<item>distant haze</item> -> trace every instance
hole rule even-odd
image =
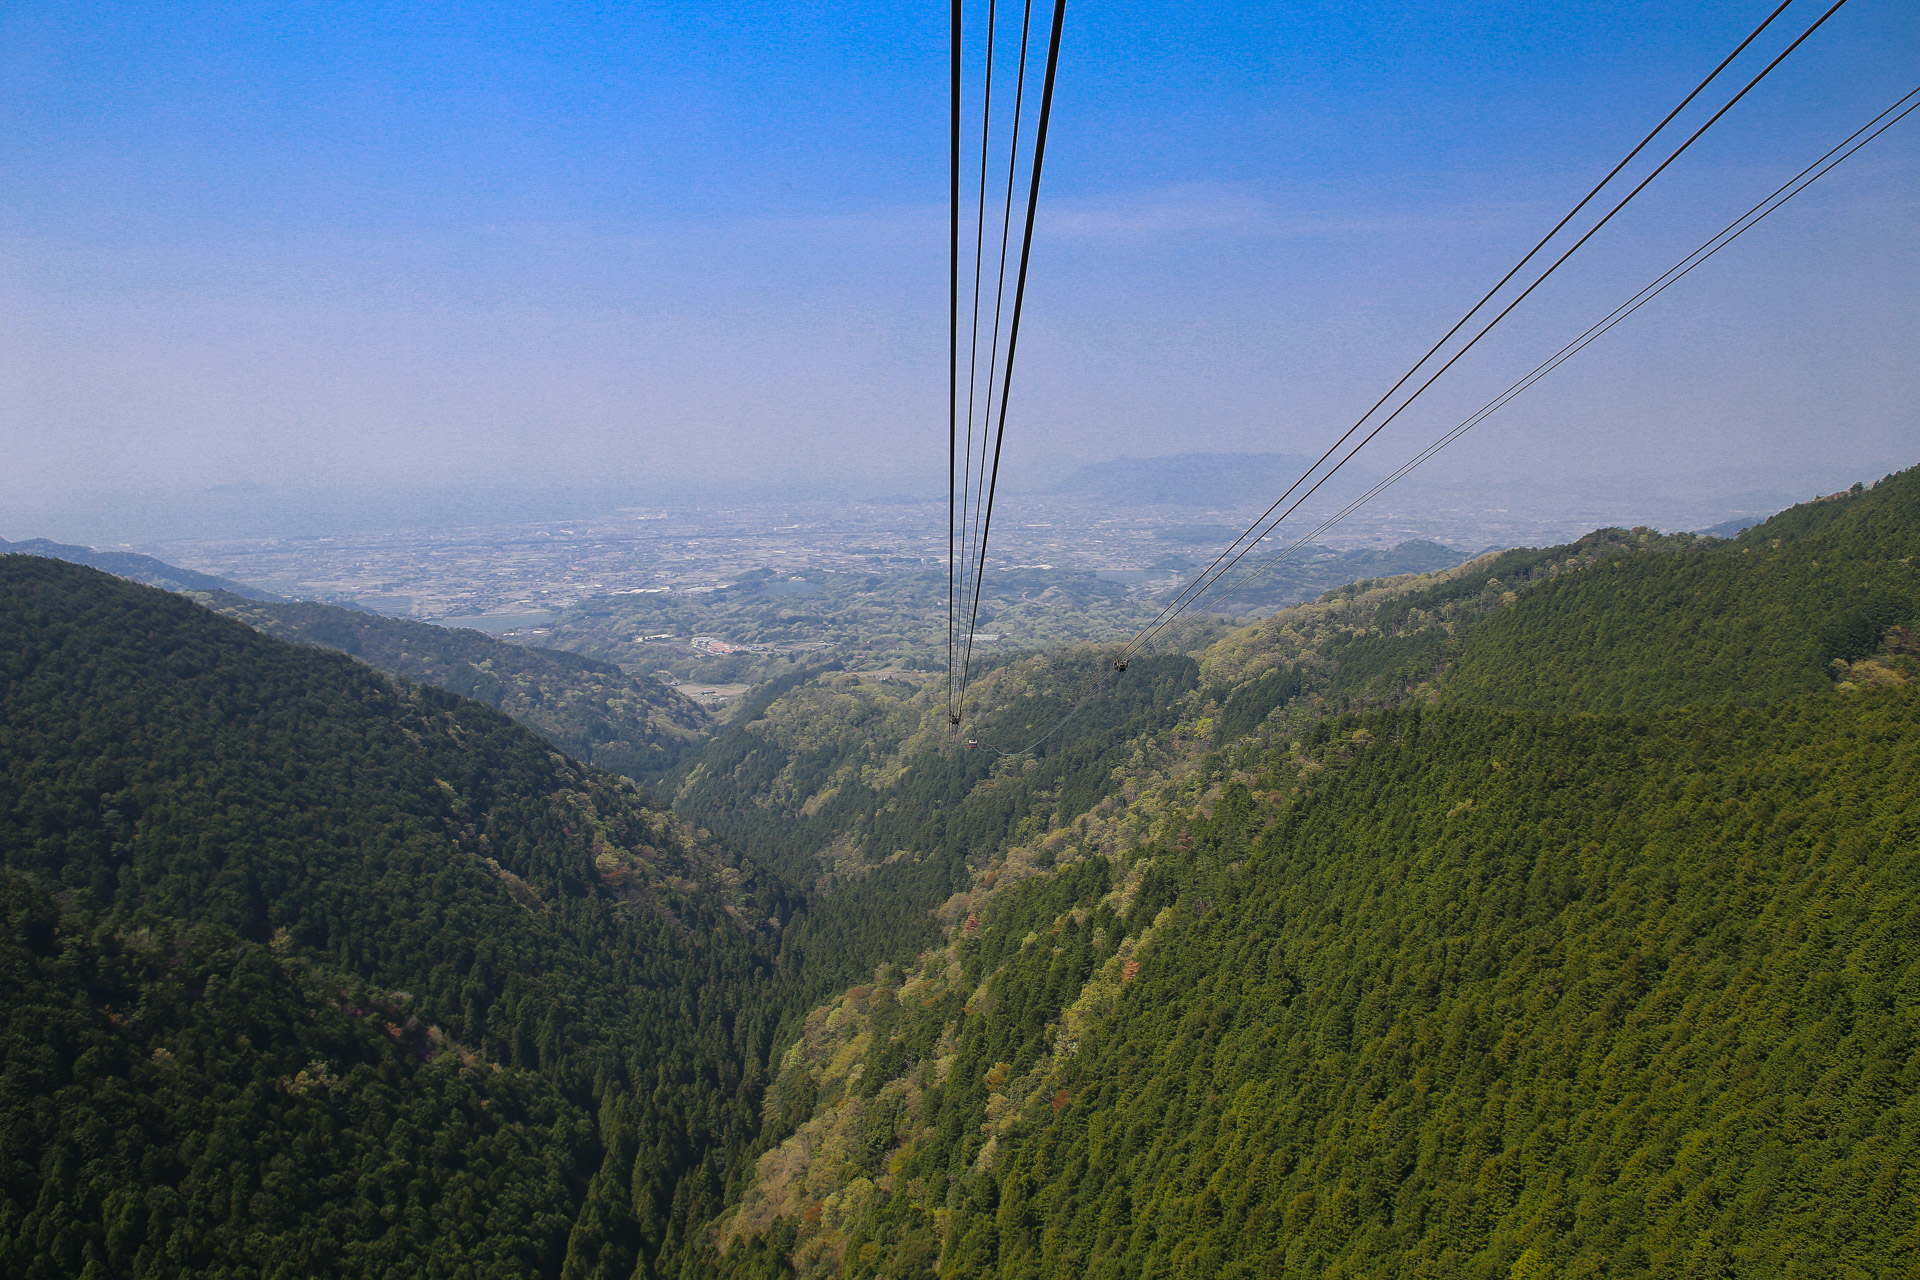
[[[936,499],[946,490],[945,10],[921,4],[460,7],[62,4],[32,0],[0,10],[8,121],[0,154],[0,537],[105,543],[565,518],[642,503],[907,495]],[[1003,474],[1010,493],[1043,494],[1087,467],[1158,456],[1317,455],[1763,13],[1756,3],[1571,3],[1160,6],[1127,1],[1071,8]],[[1808,495],[1919,462],[1920,116],[1915,116],[1442,457],[1423,481],[1444,506],[1485,494],[1600,497],[1683,518],[1678,503]],[[1910,87],[1920,9],[1894,0],[1857,0],[1832,21],[1368,454],[1383,473]],[[1240,470],[1227,485],[1251,516],[1273,476]]]

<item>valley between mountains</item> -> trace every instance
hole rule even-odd
[[[951,733],[944,682],[792,663],[722,719],[613,662],[180,580],[180,595],[37,554],[0,555],[0,1000],[0,1270],[13,1277],[677,1277],[1866,1277],[1920,1275],[1920,472],[1904,472],[1722,538],[1605,528],[1568,545],[1488,554],[1451,569],[1360,580],[1250,623],[1205,618],[1120,672],[1091,644],[992,657]]]

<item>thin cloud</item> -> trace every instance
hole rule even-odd
[[[1181,187],[1126,196],[1107,196],[1086,200],[1046,201],[1043,196],[1038,222],[1044,235],[1068,238],[1132,238],[1195,233],[1243,234],[1267,229],[1275,220],[1269,202],[1246,193],[1193,187]]]
[[[1191,184],[1138,191],[1071,197],[1042,193],[1037,225],[1041,240],[1138,239],[1200,234],[1289,238],[1400,233],[1501,220],[1521,210],[1499,202],[1483,202],[1472,209],[1331,213],[1285,208],[1264,195],[1241,189]],[[694,239],[763,243],[770,239],[830,241],[910,248],[945,245],[948,211],[944,205],[908,204],[797,214],[774,213],[707,223],[666,221],[644,228],[613,228],[577,222],[491,224],[477,229],[482,233],[551,247],[586,243],[654,249]],[[998,228],[998,206],[989,212],[990,226]],[[1015,205],[1016,238],[1021,210]]]
[[[1282,208],[1269,198],[1246,190],[1190,185],[1143,192],[1049,201],[1044,196],[1038,222],[1042,236],[1064,239],[1134,239],[1201,234],[1250,237],[1301,238],[1407,232],[1457,224],[1470,219],[1464,212],[1430,211],[1416,214],[1393,211],[1333,214]],[[1470,220],[1482,225],[1490,215],[1484,206]]]

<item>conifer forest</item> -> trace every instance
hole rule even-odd
[[[0,1253],[8,1276],[1099,1277],[1170,1276],[1900,1276],[1920,1264],[1920,577],[1920,473],[1903,473],[1721,539],[1604,528],[1570,545],[1486,555],[1452,571],[1361,581],[1244,626],[1203,628],[1115,673],[1091,648],[1006,657],[980,676],[971,750],[951,739],[939,688],[803,667],[638,778],[587,765],[485,703],[246,625],[192,599],[34,555],[0,558],[0,836],[6,1014],[0,1059]]]

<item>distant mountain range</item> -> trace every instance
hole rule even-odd
[[[126,579],[174,591],[224,591],[249,600],[272,601],[281,597],[230,579],[178,567],[142,554],[119,551],[102,551],[83,546],[56,543],[44,538],[12,542],[0,538],[0,552],[45,557],[93,567]]]

